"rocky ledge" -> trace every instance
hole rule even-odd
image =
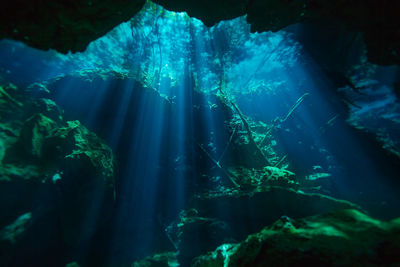
[[[223,244],[215,250],[197,258],[192,266],[196,267],[251,266],[397,266],[400,261],[400,234],[400,219],[385,222],[374,219],[357,210],[345,209],[323,215],[319,215],[296,220],[286,217],[280,219],[270,226],[266,227],[259,232],[248,236],[244,241],[236,244]]]
[[[247,235],[260,231],[264,227],[272,223],[280,218],[301,218],[342,209],[356,209],[361,210],[359,207],[351,203],[318,194],[309,194],[294,190],[280,187],[266,187],[246,192],[240,191],[224,192],[204,195],[195,197],[186,210],[181,212],[180,220],[166,228],[169,237],[179,252],[178,259],[181,266],[189,266],[193,258],[209,251],[213,250],[223,243],[227,243],[237,242],[246,238]]]
[[[47,93],[19,88],[11,84],[2,84],[0,88],[0,112],[1,116],[0,133],[0,266],[62,266],[67,258],[71,259],[77,249],[88,246],[92,239],[107,227],[112,216],[114,205],[114,162],[112,150],[99,138],[87,129],[78,121],[64,121],[62,112],[54,102],[46,98],[32,96]]]

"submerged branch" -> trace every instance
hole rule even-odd
[[[273,166],[275,167],[279,167],[279,166],[287,157],[287,155],[285,155]]]
[[[309,95],[309,93],[304,93],[289,110],[285,117],[282,119],[278,117],[273,120],[272,125],[268,130],[263,139],[261,140],[260,145],[262,145],[269,135],[273,129],[281,123],[285,122],[292,114],[299,105],[304,101],[305,97]],[[279,163],[280,165],[280,162]]]
[[[265,155],[264,153],[259,146],[255,141],[253,135],[253,133],[247,120],[237,105],[231,100],[227,97],[225,93],[222,89],[222,86],[220,86],[219,89],[219,91],[225,100],[230,103],[230,104],[239,116],[241,120],[248,135],[250,143],[253,144],[256,149],[256,150],[268,165],[271,165],[270,161],[268,159]]]
[[[271,126],[268,130],[263,138],[260,142],[259,144],[260,146],[263,145],[263,144],[267,138],[270,134],[273,128],[273,126]]]
[[[235,135],[237,127],[235,127],[230,137],[228,142],[220,156],[219,160],[217,161],[219,162],[221,161],[228,148],[232,141],[234,135]]]
[[[10,101],[19,106],[23,106],[24,105],[20,102],[14,99],[11,95],[6,92],[2,86],[0,86],[0,98],[2,95],[6,97],[4,98],[8,98]]]
[[[242,84],[241,88],[247,89],[248,85],[252,79],[256,76],[260,69],[262,69],[265,64],[267,63],[274,53],[280,46],[277,46],[274,50],[270,51],[264,55],[263,59],[261,60],[259,64],[255,70],[252,75],[250,75],[243,85]]]
[[[214,164],[225,174],[234,185],[236,187],[240,187],[240,185],[234,180],[238,180],[238,177],[227,170],[223,167],[221,166],[220,162],[215,160],[202,145],[198,144],[197,144],[201,150],[205,153]]]
[[[261,148],[259,146],[255,141],[254,136],[253,138],[253,133],[251,129],[249,124],[244,116],[238,107],[233,101],[229,100],[228,100],[236,111],[241,119],[245,129],[247,132],[250,142],[251,143],[252,143],[260,155],[265,161],[268,165],[271,165],[270,161],[268,159],[265,155]]]
[[[289,110],[287,114],[284,118],[280,120],[281,123],[286,121],[297,108],[304,100],[305,97],[309,95],[309,93],[304,93],[296,102]]]

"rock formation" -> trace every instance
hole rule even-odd
[[[374,63],[383,65],[400,64],[400,21],[396,13],[400,8],[400,3],[395,0],[369,1],[305,0],[294,1],[272,0],[267,1],[255,0],[244,1],[232,0],[205,1],[165,0],[154,1],[169,10],[178,11],[186,11],[189,15],[200,19],[209,27],[220,21],[246,15],[253,31],[277,31],[289,25],[301,22],[316,23],[327,21],[344,25],[351,31],[362,33],[367,47],[369,60]],[[75,52],[84,50],[89,43],[103,35],[122,22],[128,20],[136,14],[144,4],[144,0],[127,1],[123,0],[115,1],[94,1],[84,0],[71,2],[67,1],[28,1],[20,0],[4,3],[0,12],[0,38],[9,38],[22,41],[33,47],[46,50],[51,48],[64,53],[70,51]]]
[[[222,245],[214,251],[196,259],[193,266],[197,267],[240,266],[371,266],[395,266],[400,260],[398,252],[400,248],[399,238],[400,224],[399,219],[388,222],[383,222],[372,218],[356,210],[346,209],[321,215],[296,220],[286,217],[280,219],[270,226],[266,227],[259,232],[248,236],[245,240],[237,244],[226,244]]]
[[[93,133],[88,130],[78,121],[64,121],[62,112],[56,104],[49,99],[31,96],[32,92],[9,84],[2,84],[0,88],[0,110],[2,116],[0,126],[0,246],[0,266],[37,266],[60,266],[66,257],[73,257],[76,249],[85,246],[100,232],[106,228],[113,212],[114,198],[114,162],[112,150]]]

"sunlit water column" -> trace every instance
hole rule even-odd
[[[156,208],[158,197],[158,184],[162,182],[163,176],[159,169],[161,148],[161,137],[164,130],[164,109],[162,100],[154,103],[155,99],[152,94],[144,93],[136,108],[137,112],[134,121],[129,122],[132,126],[130,141],[124,144],[127,154],[124,167],[121,171],[120,177],[118,207],[112,237],[117,244],[111,244],[116,249],[123,248],[124,254],[130,252],[134,255],[140,255],[152,250],[153,230],[159,226],[157,219]],[[117,132],[112,140],[117,143],[118,136]],[[120,125],[123,121],[117,121],[116,126]],[[121,113],[126,109],[122,106]]]

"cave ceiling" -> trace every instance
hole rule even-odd
[[[246,15],[253,32],[277,31],[295,23],[319,23],[322,19],[345,25],[348,30],[362,33],[366,45],[369,61],[376,64],[385,65],[400,65],[400,19],[398,15],[400,8],[400,1],[396,0],[289,0],[182,0],[155,0],[155,2],[172,11],[185,11],[191,16],[202,20],[205,25],[211,26],[222,20],[227,20]],[[16,0],[3,3],[0,12],[0,39],[6,38],[22,41],[28,45],[43,50],[54,49],[62,53],[83,51],[90,42],[104,35],[114,27],[134,16],[144,6],[145,0]]]

